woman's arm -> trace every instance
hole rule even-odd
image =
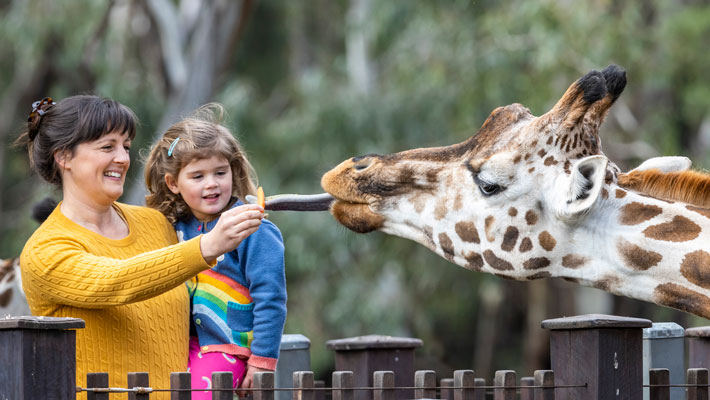
[[[142,253],[123,259],[96,255],[87,251],[84,243],[67,237],[62,238],[51,235],[42,238],[28,242],[21,256],[21,266],[23,274],[23,285],[28,295],[48,302],[86,308],[104,308],[144,300],[176,287],[201,271],[212,267],[203,258],[200,252],[200,237],[181,243]]]

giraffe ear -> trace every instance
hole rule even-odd
[[[561,218],[567,220],[574,219],[589,211],[597,199],[601,191],[604,181],[608,159],[604,156],[596,155],[580,159],[573,167],[569,176],[562,180],[562,184],[558,186],[556,213]]]

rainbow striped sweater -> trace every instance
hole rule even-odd
[[[279,352],[279,348],[286,316],[286,287],[284,265],[284,247],[281,233],[273,223],[264,219],[258,230],[241,243],[237,249],[218,258],[216,266],[199,274],[186,284],[192,297],[191,310],[191,331],[197,335],[202,352],[221,352],[246,358],[248,364],[264,369],[275,370]],[[216,224],[217,220],[203,224],[195,218],[185,221],[179,221],[175,226],[179,240],[187,240],[209,231]],[[237,202],[235,206],[243,203]]]

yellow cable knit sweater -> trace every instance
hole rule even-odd
[[[200,249],[200,237],[178,244],[173,228],[160,212],[147,208],[115,203],[115,207],[127,222],[130,232],[127,237],[117,240],[106,238],[75,223],[62,214],[59,206],[27,241],[20,258],[23,284],[33,315],[82,318],[86,323],[86,328],[77,330],[77,384],[86,388],[86,373],[91,372],[109,372],[110,387],[127,387],[127,372],[149,372],[150,386],[156,388],[169,388],[169,373],[187,370],[189,324],[189,297],[183,283],[200,272],[211,267],[202,257]],[[151,398],[168,398],[167,393],[156,393],[166,397],[152,395]]]

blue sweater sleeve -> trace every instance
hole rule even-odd
[[[237,249],[240,262],[244,269],[249,291],[254,303],[253,316],[253,339],[251,345],[252,354],[259,357],[278,359],[280,343],[286,318],[286,304],[287,298],[284,259],[284,247],[282,235],[276,226],[268,220],[264,219],[258,230],[247,238]]]

